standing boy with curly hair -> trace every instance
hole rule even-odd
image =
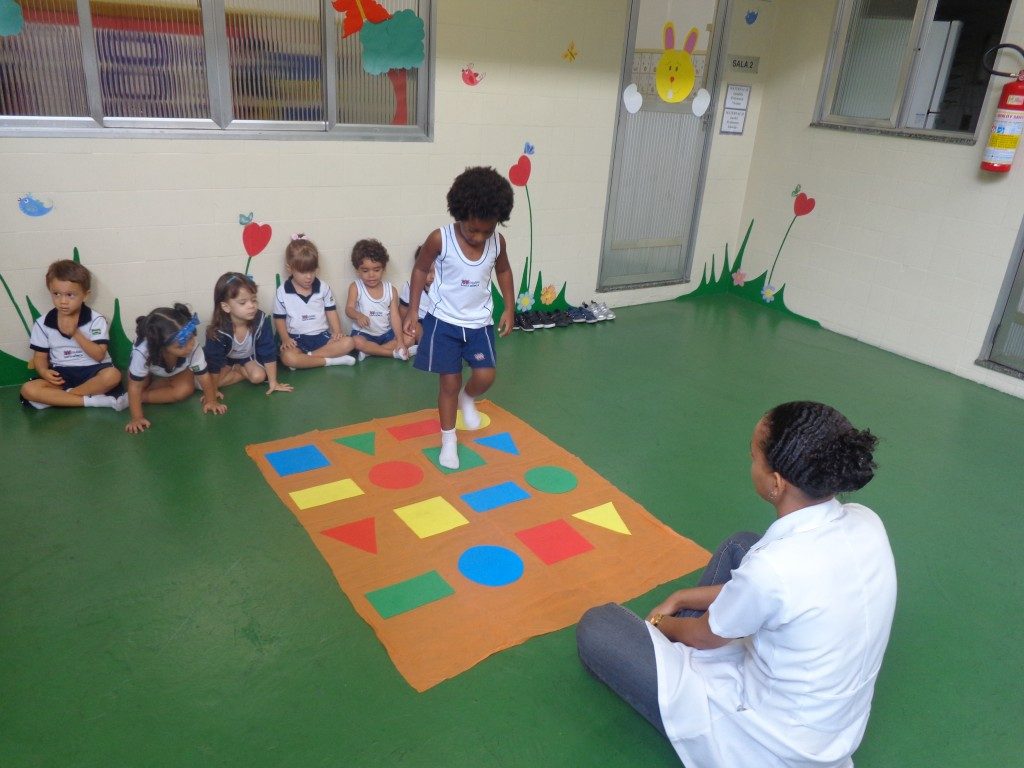
[[[456,221],[432,232],[420,249],[411,278],[409,309],[406,315],[405,331],[408,336],[415,336],[420,297],[432,268],[436,274],[428,295],[434,305],[432,311],[424,317],[422,335],[414,365],[418,369],[440,374],[438,405],[441,428],[440,465],[457,470],[459,461],[455,427],[457,410],[461,410],[466,428],[475,429],[481,424],[474,400],[490,388],[496,376],[495,335],[492,314],[491,275],[494,271],[505,306],[498,324],[498,334],[505,337],[513,330],[514,298],[513,278],[503,235],[496,232],[497,225],[507,222],[513,207],[513,192],[510,183],[491,167],[466,168],[454,181],[447,195],[448,211]],[[466,361],[472,372],[463,387],[462,361]]]

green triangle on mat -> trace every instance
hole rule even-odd
[[[372,431],[344,437],[336,438],[335,442],[357,450],[371,456],[375,456],[375,432]]]

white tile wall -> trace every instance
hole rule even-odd
[[[774,281],[785,280],[787,305],[837,331],[1018,396],[1024,396],[1024,382],[983,369],[973,364],[981,351],[1024,214],[1024,175],[1019,162],[1010,174],[1000,177],[977,170],[982,147],[960,146],[900,138],[846,133],[810,127],[835,4],[774,0],[775,25],[767,57],[772,72],[764,86],[742,221],[757,220],[749,249],[748,275],[768,268],[792,215],[788,192],[797,182],[817,202],[815,210],[795,223],[777,267]],[[1024,3],[1014,2],[1006,41],[1024,36]],[[989,121],[1001,83],[992,85],[984,125]]]
[[[490,164],[505,172],[529,141],[536,146],[530,187],[535,265],[547,283],[567,283],[570,301],[591,298],[596,285],[628,7],[628,0],[570,0],[566,2],[447,0],[437,3],[435,138],[423,143],[102,139],[0,139],[0,270],[21,302],[27,293],[44,312],[48,300],[41,278],[49,261],[70,256],[75,244],[95,276],[93,304],[109,315],[118,296],[129,335],[136,315],[176,300],[187,300],[206,316],[213,283],[221,272],[245,265],[237,216],[252,211],[275,230],[271,244],[251,264],[267,306],[292,232],[304,231],[321,246],[323,276],[341,294],[353,276],[347,253],[358,238],[374,235],[389,247],[393,260],[388,276],[399,284],[409,275],[413,250],[432,229],[448,221],[444,196],[452,178],[467,165]],[[777,0],[759,3],[759,22],[749,28],[735,7],[726,52],[761,57],[759,73],[724,74],[723,82],[753,85],[744,136],[714,134],[693,270],[696,281],[713,253],[719,270],[727,242],[732,258],[751,218],[757,220],[744,263],[750,276],[769,266],[792,215],[790,192],[797,182],[818,201],[816,210],[795,224],[775,273],[792,308],[836,330],[1020,396],[1024,384],[974,366],[1024,211],[1024,171],[997,180],[976,171],[979,149],[809,129],[834,4]],[[529,248],[527,198],[520,189],[505,234],[517,283]],[[25,334],[6,297],[0,297],[0,349],[27,356]],[[600,298],[615,306],[672,298],[688,290],[684,285],[605,293]],[[20,215],[15,198],[28,192],[54,200],[55,212],[36,220]],[[475,89],[463,85],[460,70],[470,63],[486,77]],[[1008,40],[1022,37],[1024,13],[1017,2]],[[571,40],[581,52],[572,65],[560,57]]]

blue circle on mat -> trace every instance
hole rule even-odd
[[[485,586],[504,586],[516,581],[522,576],[524,569],[523,560],[514,552],[504,547],[485,545],[470,548],[461,555],[458,562],[459,571],[469,580]]]

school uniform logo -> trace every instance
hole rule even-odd
[[[461,287],[472,287],[474,288],[480,286],[480,281],[478,280],[475,281],[467,279],[461,279]]]

